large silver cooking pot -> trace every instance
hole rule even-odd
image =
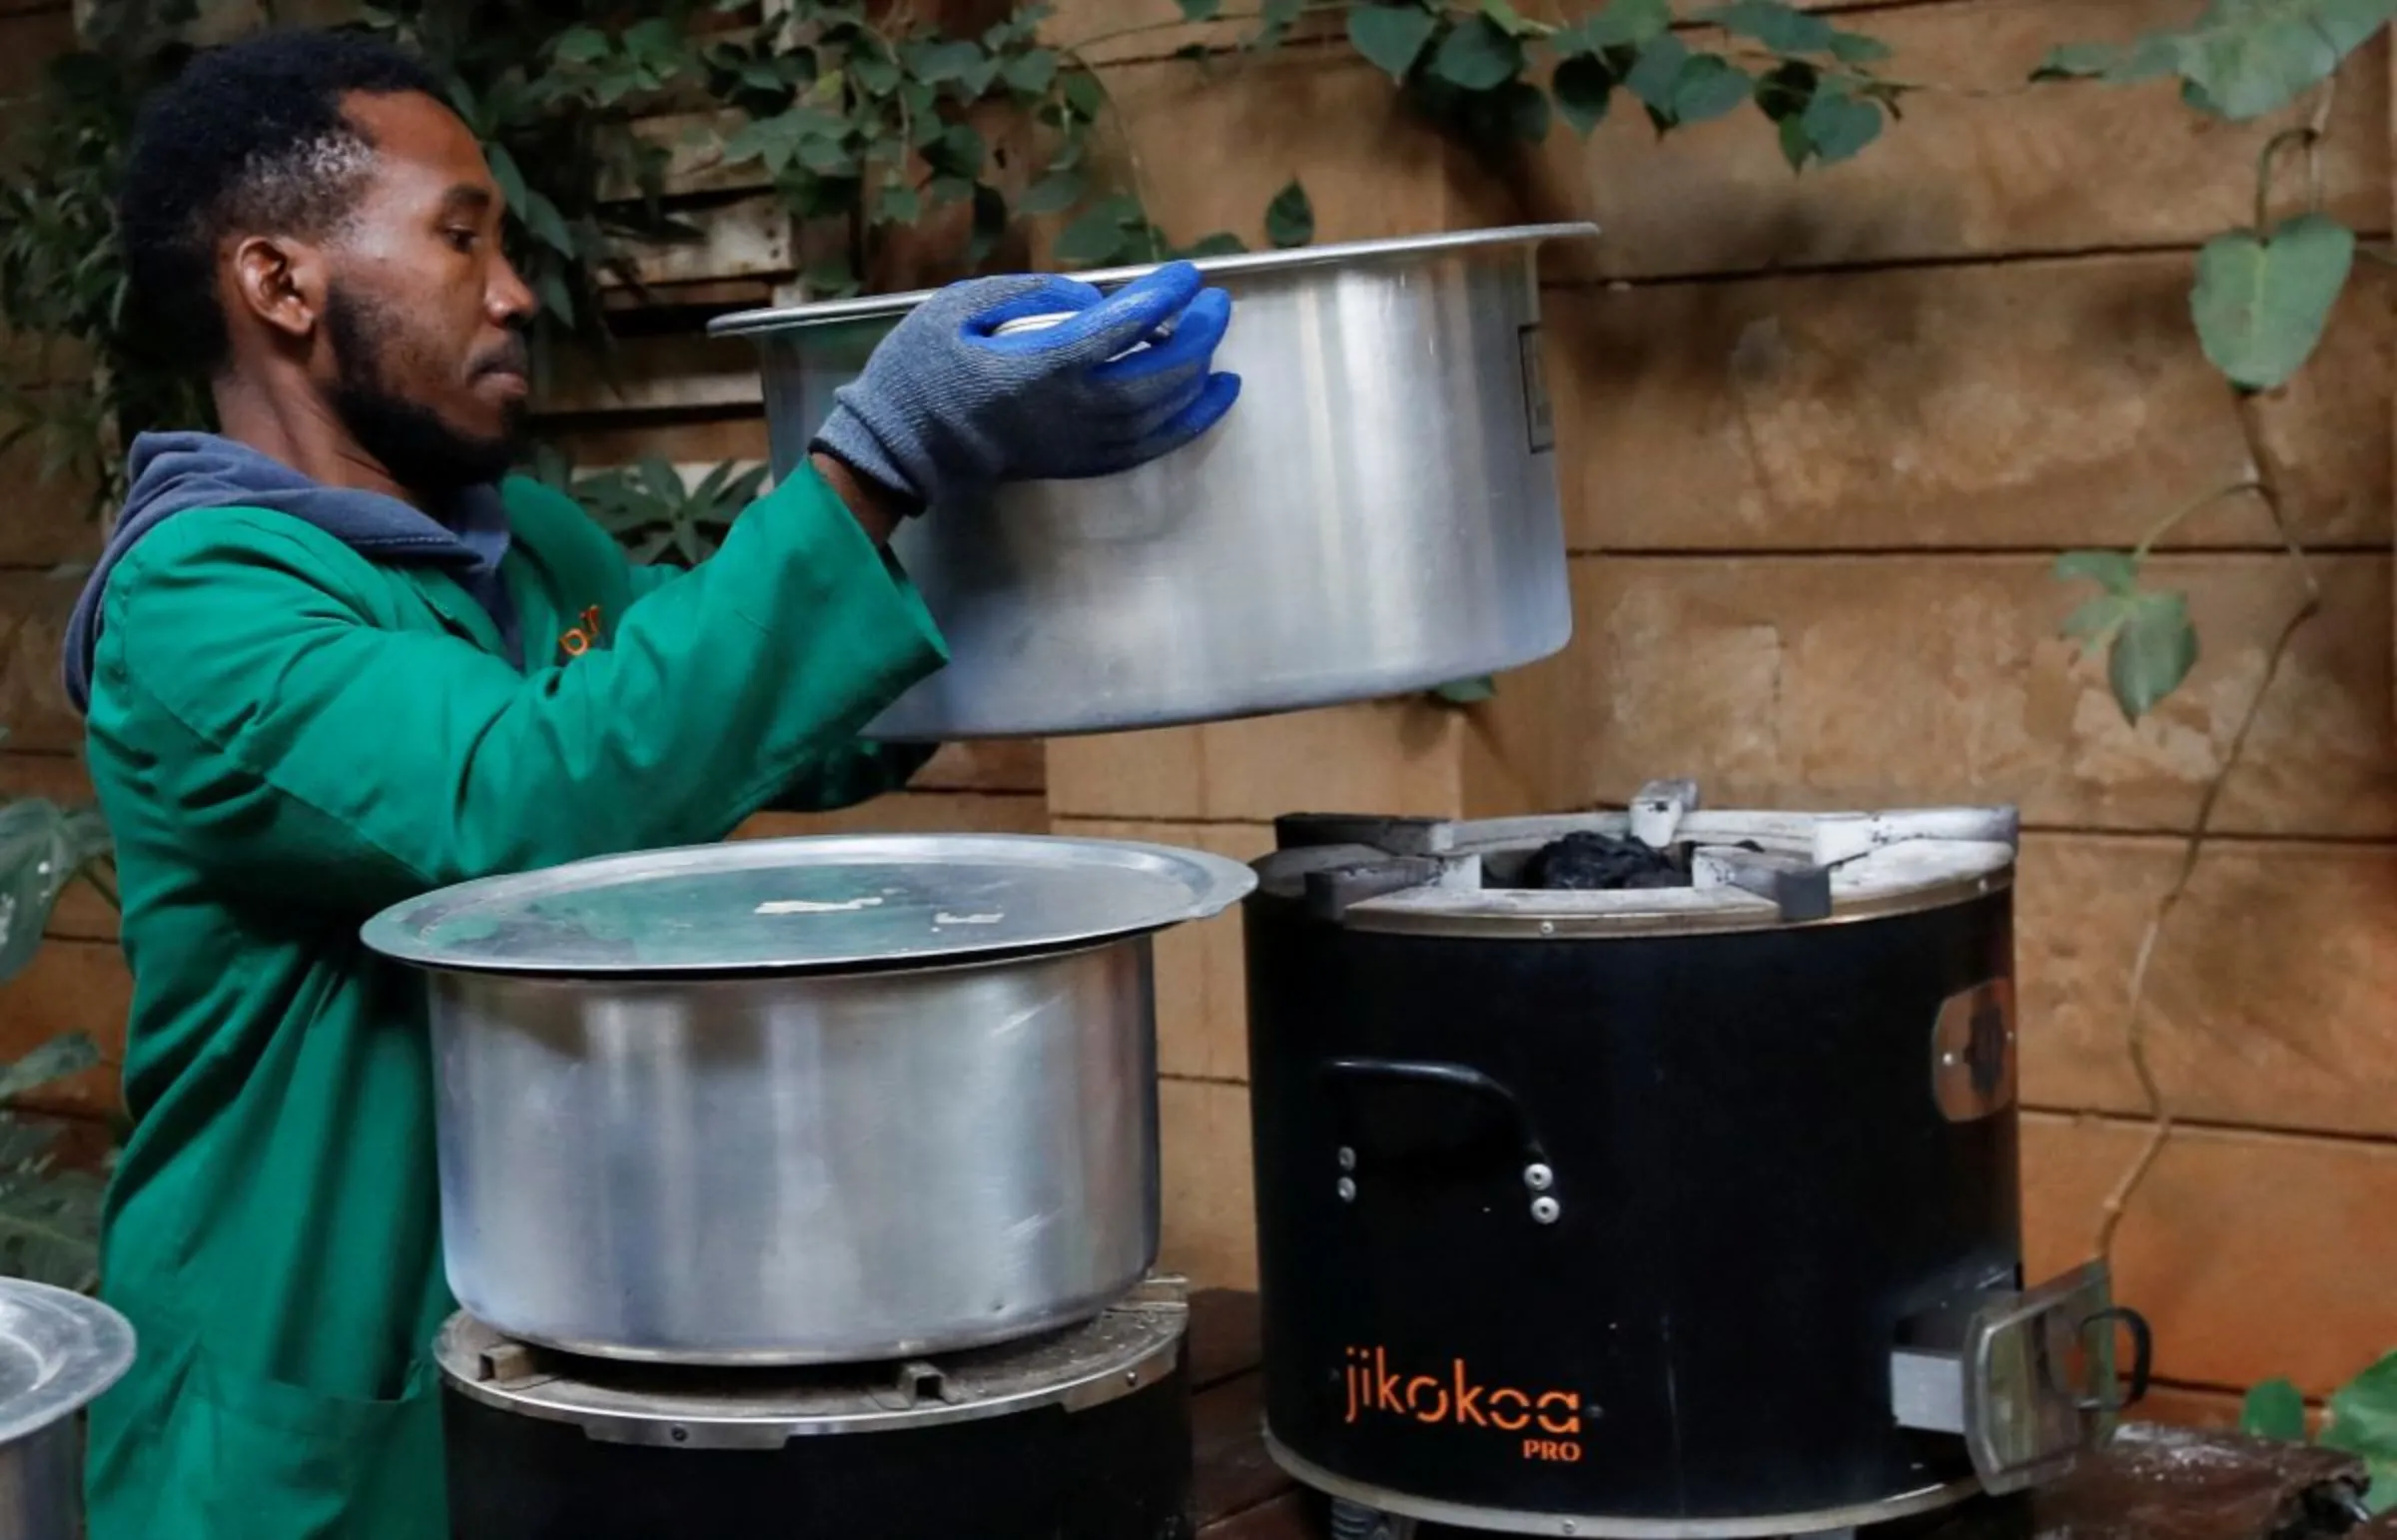
[[[465,1311],[518,1339],[604,1357],[719,1364],[840,1362],[897,1357],[1002,1341],[1095,1314],[1141,1280],[1158,1256],[1160,1191],[1151,937],[1161,928],[1222,911],[1254,885],[1243,865],[1171,847],[1028,836],[858,836],[746,842],[596,860],[458,886],[392,909],[366,927],[367,944],[428,973],[443,1237],[448,1281]]]
[[[1242,377],[1242,396],[1202,439],[1125,475],[1009,485],[990,500],[938,506],[900,530],[893,543],[951,644],[952,661],[874,719],[867,735],[892,741],[1077,734],[1253,715],[1387,696],[1527,664],[1568,643],[1572,619],[1550,404],[1544,384],[1535,250],[1543,240],[1595,236],[1595,226],[1568,223],[1203,259],[1198,265],[1235,301],[1218,366]],[[774,473],[790,473],[843,386],[922,293],[725,316],[711,330],[752,339],[760,353]],[[1108,288],[1149,269],[1080,275]]]
[[[0,1277],[0,1535],[10,1540],[80,1540],[83,1530],[83,1431],[78,1414],[126,1371],[135,1355],[135,1335],[128,1320],[109,1306],[79,1294],[23,1279]]]

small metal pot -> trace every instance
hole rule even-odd
[[[1233,410],[1203,438],[1129,473],[1090,480],[1016,483],[985,502],[942,504],[900,530],[892,542],[951,644],[952,660],[870,723],[868,736],[892,740],[1071,735],[1253,715],[1387,696],[1523,665],[1562,650],[1573,625],[1548,395],[1544,385],[1536,247],[1545,240],[1595,236],[1595,226],[1568,223],[1201,259],[1197,266],[1234,298],[1234,319],[1216,360],[1244,383]],[[921,293],[817,304],[720,318],[713,332],[751,338],[760,350],[774,473],[790,474],[834,400]],[[1150,269],[1081,275],[1106,288]]]
[[[1139,1282],[1158,1256],[1160,1210],[1152,934],[1236,903],[1254,880],[1237,862],[1156,846],[1034,837],[873,836],[749,842],[615,858],[461,886],[390,912],[368,926],[368,944],[428,971],[444,1247],[451,1290],[469,1314],[511,1337],[597,1357],[711,1364],[800,1364],[894,1358],[1004,1341],[1091,1316]]]
[[[13,1540],[80,1540],[84,1520],[82,1434],[78,1413],[123,1375],[135,1355],[135,1336],[129,1321],[109,1306],[71,1291],[21,1279],[0,1277],[0,1535]]]

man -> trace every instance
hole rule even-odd
[[[942,639],[882,540],[963,486],[1112,472],[1190,442],[1228,409],[1237,382],[1209,370],[1229,302],[1178,265],[1108,297],[1062,278],[1010,277],[949,288],[899,326],[824,423],[807,465],[740,516],[717,557],[688,573],[634,567],[570,501],[505,472],[527,387],[522,333],[534,303],[500,252],[502,200],[471,135],[410,60],[357,36],[288,33],[203,55],[147,108],[125,176],[120,210],[137,335],[210,378],[224,432],[147,435],[131,447],[132,497],[72,621],[66,663],[102,805],[115,832],[134,1000],[124,1086],[136,1122],[108,1202],[103,1289],[141,1333],[138,1365],[91,1415],[92,1540],[429,1540],[445,1529],[428,1341],[444,1314],[422,999],[415,981],[361,950],[357,928],[376,909],[450,882],[604,853],[721,838],[763,804],[839,806],[898,784],[923,756],[859,742],[860,727],[945,659]],[[1008,318],[1062,312],[1056,328],[997,338]]]

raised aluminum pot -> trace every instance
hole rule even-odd
[[[126,1372],[135,1355],[135,1335],[129,1322],[113,1308],[78,1293],[22,1279],[0,1277],[0,1535],[12,1540],[81,1540],[84,1521],[82,1435],[79,1413]]]
[[[1141,1281],[1158,1256],[1160,1214],[1152,935],[1236,903],[1254,880],[1237,862],[1164,847],[1026,836],[860,836],[743,842],[598,860],[464,885],[393,909],[367,926],[367,944],[428,973],[446,1275],[462,1308],[505,1335],[597,1357],[711,1364],[797,1364],[885,1359],[1001,1342],[1093,1315]]]
[[[870,723],[869,737],[903,740],[1070,735],[1254,715],[1388,696],[1524,665],[1563,649],[1573,626],[1550,404],[1544,381],[1536,249],[1543,240],[1595,236],[1595,226],[1567,223],[1204,259],[1197,265],[1235,302],[1217,366],[1242,376],[1242,395],[1224,420],[1200,440],[1129,473],[1087,480],[1017,483],[985,502],[945,503],[900,529],[892,542],[951,644],[952,660]],[[711,331],[750,338],[759,350],[774,473],[789,474],[844,385],[921,294],[823,303],[721,318]],[[1149,270],[1139,267],[1081,276],[1108,288]]]

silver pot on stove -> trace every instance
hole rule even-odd
[[[1254,885],[1241,864],[1164,846],[1033,836],[854,836],[742,842],[594,860],[458,886],[389,910],[366,927],[367,944],[428,977],[445,1266],[461,1307],[510,1338],[595,1357],[700,1364],[787,1365],[895,1358],[1005,1341],[1094,1315],[1140,1282],[1158,1256],[1160,1195],[1152,936],[1229,907]]]

